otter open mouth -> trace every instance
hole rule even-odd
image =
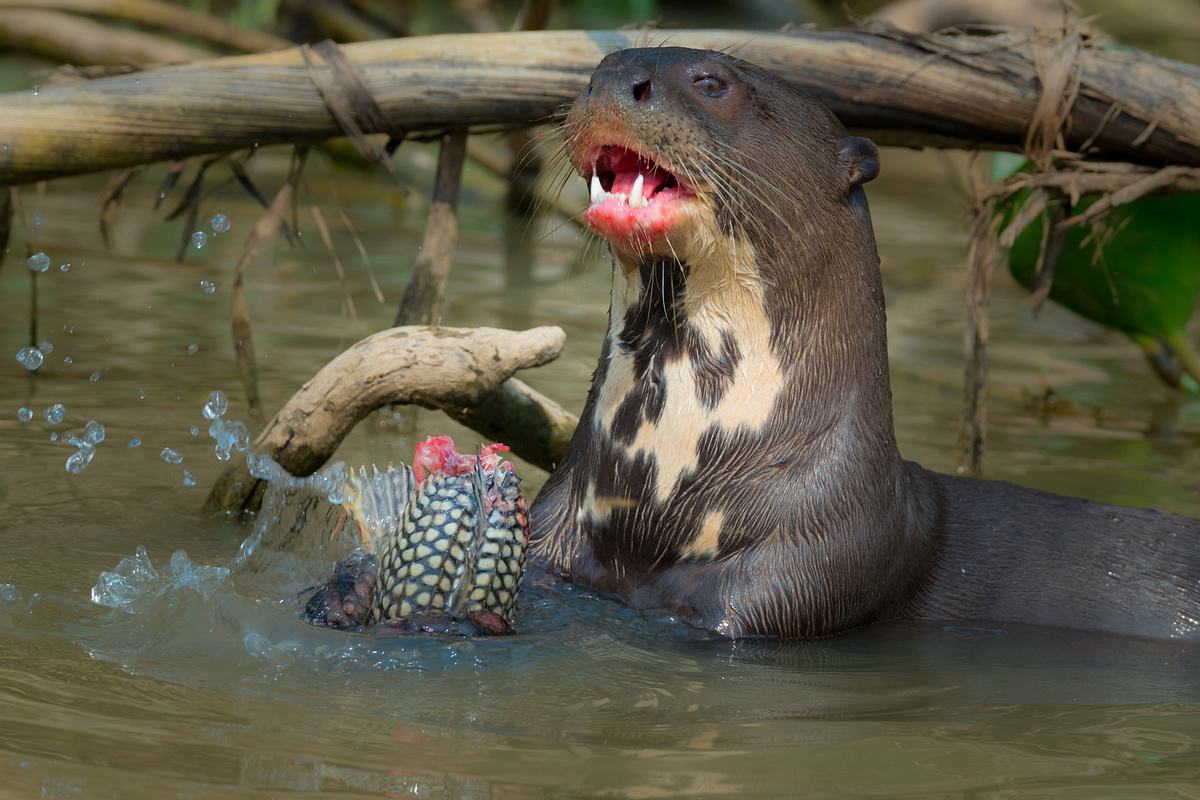
[[[683,203],[695,198],[695,191],[674,173],[638,152],[612,143],[595,149],[587,159],[582,171],[590,190],[590,204],[583,216],[585,221],[600,234],[611,239],[648,241],[664,236],[673,226]]]

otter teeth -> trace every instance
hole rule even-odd
[[[628,205],[633,208],[646,206],[647,202],[643,195],[644,176],[639,173],[633,185],[628,198]]]
[[[628,194],[617,192],[607,192],[603,189],[597,174],[593,173],[589,184],[590,201],[593,205],[607,198],[613,198],[619,202],[627,205],[631,208],[642,208],[650,206],[649,199],[644,196],[644,176],[639,173]]]

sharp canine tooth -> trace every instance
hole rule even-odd
[[[597,175],[594,172],[590,184],[590,199],[592,203],[594,203],[601,199],[604,194],[601,184]]]
[[[629,205],[632,207],[640,207],[646,205],[646,202],[642,195],[644,180],[643,175],[639,173],[633,185],[629,195]]]

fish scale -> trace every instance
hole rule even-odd
[[[403,520],[383,552],[376,586],[373,616],[376,621],[408,616],[418,610],[433,609],[453,611],[467,564],[468,553],[477,536],[478,501],[476,492],[458,477],[435,475],[427,479],[402,512]]]
[[[528,528],[528,511],[515,474],[507,470],[494,488],[497,498],[487,518],[478,557],[475,563],[474,587],[468,597],[467,610],[490,610],[509,620],[516,602],[518,584],[524,568],[526,545],[525,532]]]
[[[512,619],[524,566],[528,524],[527,505],[520,489],[520,480],[509,466],[486,474],[478,467],[464,475],[432,474],[418,486],[410,466],[362,469],[352,476],[344,506],[358,525],[364,546],[379,557],[379,571],[375,582],[372,618],[376,623],[432,609],[443,610],[457,616],[478,610],[490,611],[508,620]],[[492,498],[490,510],[484,498]]]

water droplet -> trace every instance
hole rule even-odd
[[[89,375],[89,381],[94,383],[99,381],[101,377],[101,371],[95,371]]]
[[[192,437],[198,437],[200,434],[200,430],[198,426],[194,425],[190,429],[190,433]]]
[[[17,417],[21,423],[29,423],[33,418],[34,414],[33,410],[23,406],[18,408],[17,413]]]
[[[193,475],[186,469],[183,472],[182,481],[182,485],[186,487],[195,486],[197,482]]]
[[[71,266],[69,263],[64,263],[59,266],[59,271],[62,273],[69,273]]]
[[[54,347],[52,343],[48,341],[44,341],[38,344],[38,350],[45,355],[50,355],[53,351]]]
[[[43,221],[40,213],[35,213],[32,217],[32,222],[35,227],[40,227]]]
[[[94,444],[99,444],[103,442],[105,438],[105,427],[97,421],[93,420],[89,420],[85,425],[85,436]]]
[[[187,350],[187,355],[191,356],[198,352],[198,345],[193,343],[188,345]]]
[[[70,356],[64,356],[63,360],[63,364],[68,366],[74,363],[74,359]]]
[[[43,416],[48,423],[53,424],[58,424],[62,423],[65,417],[65,408],[63,404],[59,403],[55,403],[47,407],[43,412]]]
[[[210,420],[214,420],[224,415],[228,409],[228,402],[226,396],[219,389],[210,393],[206,404],[202,407],[202,412],[205,418]]]
[[[65,463],[65,468],[68,473],[75,474],[80,474],[90,463],[94,457],[94,449],[89,449],[81,448],[69,456]]]
[[[35,272],[44,272],[50,268],[50,257],[40,250],[35,253],[25,260],[25,265]]]
[[[199,230],[195,230],[191,236],[191,241],[193,248],[198,250],[203,248],[207,242],[207,234]]]
[[[138,388],[137,395],[139,400],[145,400],[146,394],[144,388]]]
[[[54,442],[58,441],[60,435],[56,432],[51,432],[49,435],[49,441]]]
[[[161,456],[162,460],[169,464],[178,464],[183,462],[183,455],[168,446],[161,451]]]
[[[127,446],[130,449],[135,449],[141,446],[142,442],[140,438],[136,437],[132,437]]]
[[[31,347],[23,347],[16,354],[16,361],[30,371],[35,371],[42,365],[44,358],[42,352],[35,348]]]
[[[210,222],[211,228],[215,233],[220,234],[229,231],[231,226],[229,217],[223,213],[217,213],[211,218]]]
[[[31,90],[33,96],[39,96],[40,92],[40,85],[34,85]]]
[[[207,280],[200,280],[200,286],[205,294],[213,294],[216,290],[215,284],[211,281]]]

